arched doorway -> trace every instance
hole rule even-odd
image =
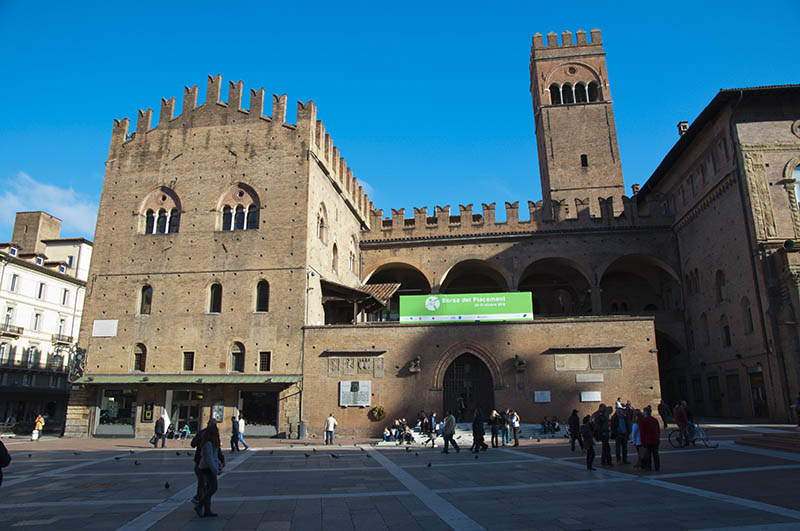
[[[451,410],[459,422],[472,421],[475,408],[480,408],[482,415],[486,418],[494,407],[494,384],[490,370],[483,361],[473,354],[465,353],[454,359],[445,372],[443,382],[443,411]],[[466,408],[463,417],[458,417],[459,399],[463,395]]]

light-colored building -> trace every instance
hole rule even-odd
[[[18,424],[16,429],[23,432],[40,412],[48,417],[47,431],[60,433],[64,424],[69,386],[68,378],[69,366],[78,338],[93,243],[81,238],[59,238],[61,220],[43,212],[19,212],[16,218],[11,242],[0,244],[0,395],[0,421]]]

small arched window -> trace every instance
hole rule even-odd
[[[166,233],[167,227],[167,213],[164,209],[160,209],[158,212],[156,231],[158,234],[162,234]]]
[[[221,313],[222,303],[222,287],[220,283],[215,283],[210,286],[209,307],[209,313]]]
[[[700,317],[701,330],[703,342],[704,345],[709,345],[710,341],[710,334],[707,315],[703,312]]]
[[[231,207],[226,205],[223,209],[222,226],[222,231],[228,231],[232,230],[232,211]]]
[[[153,234],[155,231],[155,212],[151,209],[146,210],[145,234]]]
[[[332,268],[334,272],[338,272],[338,248],[336,243],[333,244],[332,253]]]
[[[602,99],[600,88],[597,82],[592,81],[588,84],[587,89],[588,97],[588,101],[591,102],[601,101]]]
[[[254,205],[250,205],[247,210],[246,223],[246,228],[249,230],[258,228],[259,216],[258,208]]]
[[[562,103],[561,93],[560,88],[558,84],[554,83],[550,85],[549,89],[551,101],[551,104],[558,105]]]
[[[574,96],[573,85],[567,83],[562,86],[562,102],[565,104],[570,104],[574,103]]]
[[[730,327],[728,322],[728,318],[724,315],[722,315],[720,321],[721,332],[722,346],[726,347],[731,345],[731,336]]]
[[[231,368],[233,372],[238,372],[242,373],[245,369],[245,348],[243,344],[239,342],[234,342],[231,348]]]
[[[266,280],[262,280],[257,283],[256,298],[256,312],[269,312],[269,284]]]
[[[146,368],[146,356],[147,350],[144,344],[140,343],[137,343],[134,348],[133,370],[139,372],[144,372]]]
[[[721,269],[716,272],[715,280],[716,298],[718,303],[725,302],[727,298],[726,295],[726,281],[724,272]]]
[[[245,211],[243,205],[238,205],[235,210],[234,227],[235,230],[244,230],[245,226]]]
[[[169,214],[169,222],[168,233],[179,233],[180,217],[180,212],[176,209],[172,209]]]
[[[751,307],[748,297],[743,297],[741,302],[742,308],[742,312],[744,327],[744,334],[751,334],[754,330],[754,326]]]
[[[323,243],[327,243],[327,231],[328,227],[327,222],[327,215],[326,210],[324,204],[321,204],[317,215],[317,236]]]
[[[575,86],[575,103],[583,103],[587,102],[587,91],[585,83],[577,83]]]
[[[152,287],[149,285],[145,285],[141,288],[140,299],[140,308],[139,315],[148,315],[151,313],[152,299]]]

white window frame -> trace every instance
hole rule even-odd
[[[69,305],[70,299],[70,291],[68,288],[64,288],[62,296],[62,305],[65,306]]]
[[[10,281],[9,290],[11,292],[17,292],[19,288],[19,280],[20,278],[18,274],[16,274],[12,273]]]
[[[47,287],[45,282],[40,282],[38,287],[37,294],[37,298],[40,300],[44,300],[46,297]]]

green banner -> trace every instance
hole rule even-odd
[[[533,320],[532,307],[532,292],[515,292],[511,293],[450,294],[400,296],[400,322],[465,322],[488,321]]]

